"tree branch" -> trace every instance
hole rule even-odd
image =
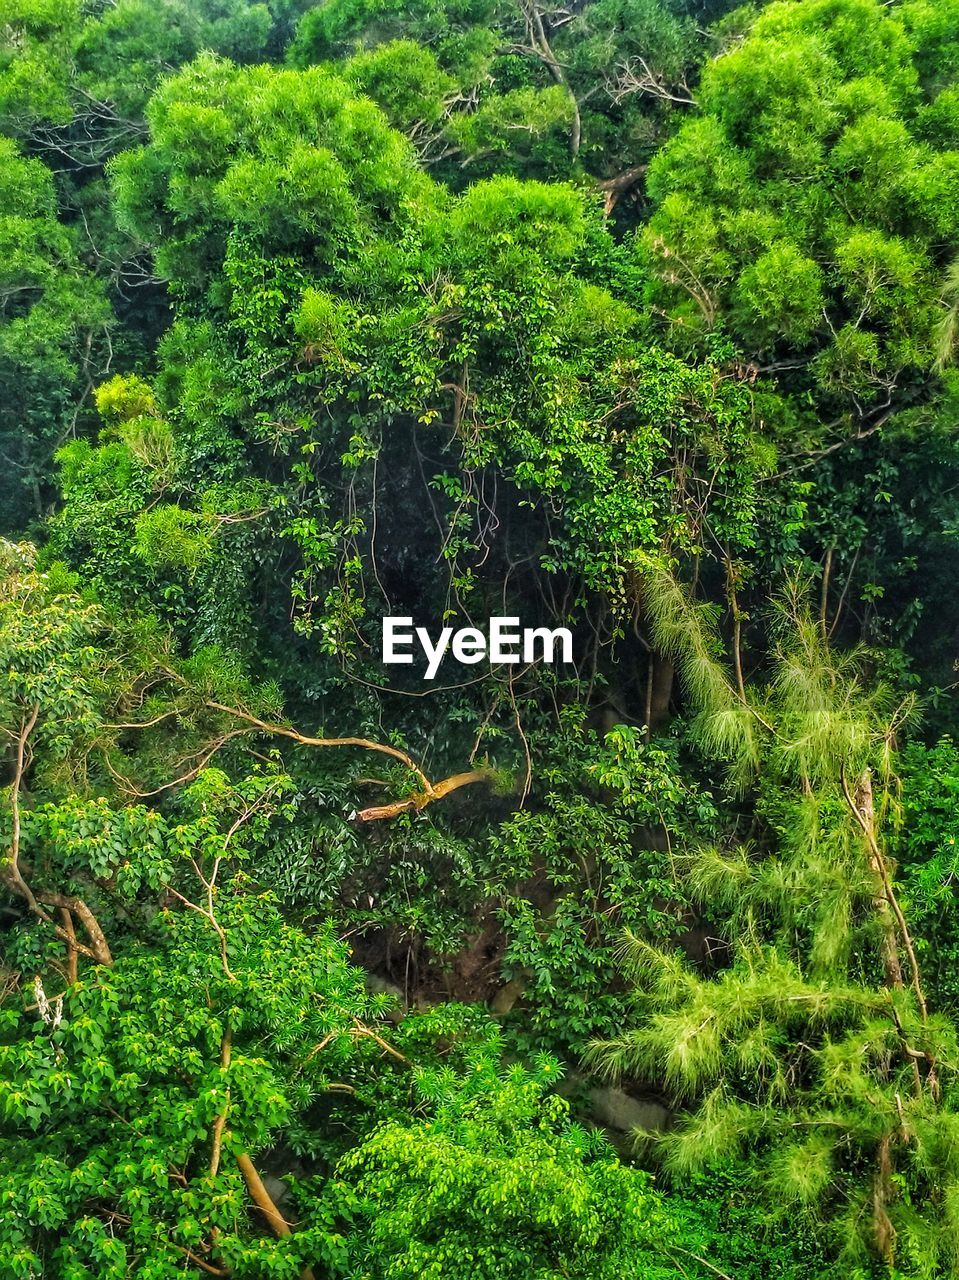
[[[237,718],[270,735],[286,737],[302,745],[320,747],[356,747],[386,755],[401,762],[417,776],[426,792],[432,794],[432,787],[424,772],[408,754],[390,745],[359,737],[320,738],[302,734],[289,727],[265,721],[247,711],[207,699],[205,706]]]
[[[489,781],[493,775],[493,770],[482,768],[452,775],[432,785],[429,791],[421,791],[405,799],[383,805],[369,807],[359,812],[357,816],[361,821],[377,821],[391,818],[410,811],[418,812],[431,803],[462,787]]]
[[[362,821],[376,821],[390,818],[409,811],[418,812],[435,801],[464,786],[490,781],[494,771],[487,769],[471,770],[453,775],[433,784],[418,764],[405,752],[391,745],[360,737],[346,737],[326,738],[305,735],[289,727],[265,721],[245,710],[209,700],[204,704],[213,709],[235,717],[266,733],[285,737],[302,745],[318,747],[354,747],[386,755],[404,764],[419,780],[422,788],[411,797],[385,805],[368,807],[357,814]]]
[[[265,1217],[271,1229],[278,1238],[286,1238],[292,1235],[290,1224],[286,1222],[262,1181],[249,1156],[244,1153],[236,1155],[237,1164],[252,1198]],[[305,1266],[300,1273],[301,1280],[315,1280],[311,1267]]]
[[[546,66],[558,85],[565,89],[572,105],[573,117],[570,139],[570,156],[575,160],[581,146],[582,127],[579,103],[570,85],[562,66],[553,53],[536,0],[522,0],[532,51]]]
[[[222,1109],[216,1116],[213,1127],[211,1153],[209,1171],[211,1180],[216,1177],[219,1168],[224,1130],[229,1110],[230,1100],[230,1091],[227,1085],[225,1101]],[[225,1072],[229,1068],[231,1057],[231,1029],[228,1024],[224,1031],[221,1042],[221,1070]]]

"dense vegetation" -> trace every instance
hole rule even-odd
[[[959,0],[579,0],[567,7],[513,0],[0,0],[0,1277],[54,1280],[230,1276],[240,1280],[709,1280],[932,1280],[959,1275],[959,721],[954,694],[959,632],[954,572],[959,495]],[[573,633],[574,661],[422,665],[383,665],[380,626],[389,615],[437,630],[504,616]]]

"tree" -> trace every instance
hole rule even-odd
[[[74,430],[85,399],[109,363],[110,310],[100,283],[82,264],[73,234],[58,221],[53,180],[41,162],[20,155],[12,141],[0,138],[0,186],[4,211],[0,220],[0,387],[0,453],[4,462],[0,502],[3,512],[3,532],[12,533],[45,515],[49,473],[52,455]]]
[[[372,600],[402,600],[411,611],[469,609],[483,597],[502,599],[504,584],[556,618],[558,599],[578,610],[598,592],[615,627],[640,608],[631,579],[639,559],[664,541],[694,555],[718,542],[732,557],[753,544],[761,514],[758,481],[772,460],[754,430],[749,386],[718,358],[697,368],[646,345],[641,315],[597,281],[622,262],[604,230],[597,205],[572,187],[497,177],[454,199],[415,169],[413,151],[372,107],[325,67],[302,72],[244,71],[206,60],[170,81],[154,102],[150,146],[124,155],[115,167],[118,200],[132,229],[157,245],[157,259],[181,297],[178,322],[167,344],[163,387],[186,448],[210,458],[211,420],[216,420],[222,457],[252,446],[259,475],[274,487],[265,504],[291,511],[283,533],[302,557],[291,586],[298,632],[348,663],[374,641],[365,628]],[[305,112],[320,120],[319,135],[307,146],[300,136]],[[376,549],[404,570],[379,573]],[[557,581],[548,595],[537,582],[543,569]],[[360,132],[368,139],[362,163],[354,149]],[[359,491],[376,522],[355,509]],[[421,509],[434,513],[433,522],[404,516]]]
[[[919,396],[922,380],[937,358],[936,332],[957,212],[952,196],[958,159],[948,117],[951,18],[932,25],[924,2],[891,9],[873,0],[823,0],[814,4],[773,3],[756,18],[745,40],[708,65],[698,94],[704,113],[686,124],[649,167],[648,189],[656,207],[640,242],[654,282],[655,300],[664,307],[677,337],[725,326],[751,360],[764,369],[787,371],[815,390],[818,403],[863,433],[875,430],[896,408]]]
[[[0,451],[11,533],[37,545],[0,543],[0,1126],[12,1160],[0,1176],[0,1251],[22,1274],[400,1277],[404,1275],[831,1277],[838,1271],[935,1280],[957,1269],[951,816],[954,713],[957,375],[954,196],[959,17],[956,0],[779,0],[734,9],[726,0],[585,0],[567,8],[496,0],[155,0],[0,0],[0,295]],[[498,616],[573,632],[573,661],[392,668],[380,662],[383,616],[454,628]],[[626,1162],[587,1129],[647,1102],[604,1087],[603,1070],[680,1114]],[[549,1087],[593,1039],[601,1041],[562,1103]]]
[[[317,1261],[336,1263],[343,1246],[327,1214],[294,1233],[266,1187],[253,1159],[280,1139],[316,1159],[318,1139],[308,1116],[327,1093],[362,1097],[374,1108],[396,1091],[376,1077],[380,1059],[409,1064],[375,1029],[388,1001],[370,997],[328,922],[307,931],[283,918],[270,892],[256,882],[254,858],[292,802],[293,783],[270,757],[237,782],[208,762],[232,740],[255,732],[319,746],[367,749],[408,765],[427,791],[414,802],[423,807],[453,788],[431,783],[400,749],[359,739],[312,739],[211,698],[231,669],[214,655],[177,672],[158,626],[148,618],[125,624],[77,594],[75,580],[61,568],[38,573],[29,547],[2,544],[4,559],[0,612],[0,649],[6,670],[0,720],[13,771],[0,818],[6,849],[0,871],[13,922],[4,928],[0,1061],[0,1125],[10,1159],[0,1183],[3,1251],[17,1275],[181,1275],[185,1264],[208,1274],[310,1276]],[[177,797],[167,814],[139,801],[177,788]],[[133,781],[134,774],[166,777],[156,788]],[[245,689],[234,672],[232,693]]]
[[[558,1075],[558,1064],[544,1055],[532,1069],[517,1065],[502,1070],[490,1050],[474,1057],[465,1076],[448,1069],[419,1072],[416,1085],[420,1105],[428,1108],[428,1119],[395,1121],[381,1126],[340,1162],[337,1172],[356,1227],[351,1274],[369,1280],[451,1279],[461,1276],[484,1280],[525,1280],[529,1277],[574,1274],[593,1280],[608,1276],[656,1279],[695,1273],[698,1260],[679,1244],[677,1225],[643,1173],[620,1165],[603,1138],[569,1122],[568,1103],[546,1091]]]
[[[522,176],[562,178],[582,170],[598,179],[611,207],[639,188],[647,156],[673,127],[678,111],[695,104],[690,85],[709,46],[697,21],[715,17],[730,5],[673,4],[662,0],[600,0],[564,10],[529,2],[515,6],[484,0],[466,6],[432,2],[402,8],[339,0],[304,12],[287,55],[295,67],[336,60],[412,139],[422,161],[455,188],[474,175],[509,172]]]
[[[749,1153],[756,1174],[784,1212],[803,1213],[827,1221],[834,1251],[846,1266],[866,1267],[871,1252],[905,1275],[948,1273],[957,1248],[949,1206],[959,1174],[953,1155],[956,1027],[929,1005],[914,939],[897,887],[887,834],[897,806],[896,739],[909,715],[909,701],[897,705],[883,685],[869,682],[861,655],[833,656],[818,623],[796,598],[785,607],[769,680],[739,692],[720,669],[706,614],[676,584],[664,579],[653,586],[662,641],[677,655],[699,708],[696,738],[716,759],[729,761],[735,783],[749,795],[752,841],[690,848],[681,865],[685,885],[722,928],[727,957],[711,972],[699,972],[679,955],[633,937],[623,947],[644,1016],[620,1035],[591,1049],[592,1059],[610,1071],[664,1079],[685,1110],[677,1128],[654,1139],[674,1177]]]
[[[359,972],[347,965],[345,948],[325,929],[311,937],[285,924],[267,899],[223,883],[214,918],[200,919],[202,911],[168,910],[152,924],[152,946],[133,950],[57,992],[36,977],[32,1011],[5,1010],[0,1091],[6,1159],[2,1183],[4,1256],[11,1276],[173,1276],[182,1274],[307,1276],[312,1262],[336,1257],[339,1242],[321,1217],[293,1231],[267,1190],[253,1160],[330,1088],[336,1088],[367,1001]],[[154,822],[146,831],[163,853],[173,840],[190,857],[190,841]],[[208,840],[202,858],[214,855],[215,843]],[[205,861],[199,874],[217,875]]]

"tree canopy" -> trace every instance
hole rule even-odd
[[[95,0],[0,0],[0,1270],[12,1280],[156,1280],[182,1275],[287,1280],[668,1280],[942,1280],[959,1275],[959,1043],[955,538],[959,529],[959,4],[952,0],[586,0],[563,8],[528,0]],[[467,638],[436,661],[384,662],[384,619]],[[549,638],[568,630],[571,661],[482,648],[495,617]]]

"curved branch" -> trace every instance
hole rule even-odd
[[[230,1089],[227,1085],[224,1103],[221,1110],[217,1114],[213,1124],[209,1175],[211,1179],[215,1178],[219,1169],[222,1147],[223,1134],[230,1107]],[[230,1065],[232,1041],[231,1029],[228,1023],[221,1038],[221,1071],[226,1072]]]
[[[10,799],[12,818],[12,829],[9,864],[4,870],[4,875],[14,889],[27,900],[31,910],[36,910],[37,902],[32,892],[22,876],[19,863],[21,830],[20,793],[26,768],[28,740],[38,720],[40,709],[39,704],[34,707],[21,726],[17,739],[15,770],[10,790]]]
[[[98,963],[108,967],[113,965],[113,957],[105,934],[92,910],[83,899],[76,896],[50,892],[42,892],[39,899],[44,905],[72,912],[79,918],[90,944],[89,948],[76,941],[66,929],[54,925],[57,935],[80,952]],[[46,912],[34,911],[49,922],[50,918]]]
[[[68,972],[74,972],[76,955],[81,954],[98,964],[113,965],[112,955],[105,935],[91,909],[78,897],[50,892],[36,895],[23,876],[20,860],[22,826],[20,804],[20,794],[29,758],[28,740],[38,721],[41,708],[37,704],[26,717],[17,736],[14,778],[10,788],[10,800],[12,816],[12,831],[9,858],[0,875],[7,888],[25,901],[30,912],[52,928],[56,936],[67,944]],[[89,947],[76,939],[71,920],[59,925],[47,910],[47,906],[77,915],[89,939]]]
[[[570,156],[575,160],[580,149],[582,130],[581,115],[578,100],[567,78],[562,66],[556,57],[550,45],[541,13],[535,0],[522,0],[532,50],[548,69],[556,83],[565,90],[571,103],[573,116],[570,140]]]
[[[376,821],[391,818],[408,811],[418,812],[431,803],[462,787],[490,781],[494,775],[491,769],[478,769],[452,775],[432,785],[429,791],[421,791],[405,799],[384,805],[368,807],[357,814],[358,818],[363,821]]]
[[[233,716],[270,735],[286,737],[302,745],[320,747],[355,747],[386,755],[402,763],[418,777],[425,792],[432,795],[432,786],[423,771],[407,753],[390,745],[359,737],[320,738],[302,734],[289,727],[265,721],[241,708],[231,707],[213,700],[207,700],[205,704],[208,708]]]
[[[648,166],[644,163],[633,166],[613,177],[599,181],[597,185],[599,190],[604,193],[604,212],[608,217],[612,212],[620,196],[638,186],[645,174]]]
[[[278,1238],[286,1238],[293,1234],[290,1225],[283,1216],[267,1190],[249,1156],[240,1152],[236,1157],[237,1164],[253,1200],[264,1216],[271,1229]],[[314,1272],[307,1266],[302,1269],[300,1274],[301,1280],[314,1280]]]
[[[359,812],[358,817],[364,821],[376,821],[390,818],[409,811],[419,812],[428,805],[462,787],[492,780],[493,771],[485,768],[467,771],[452,775],[436,783],[431,782],[422,769],[407,753],[391,745],[360,737],[346,737],[326,738],[304,735],[289,727],[265,721],[249,712],[208,699],[205,705],[212,709],[231,715],[266,733],[285,737],[302,745],[320,747],[354,747],[386,755],[404,764],[419,780],[422,788],[411,797],[380,806],[372,806]]]

